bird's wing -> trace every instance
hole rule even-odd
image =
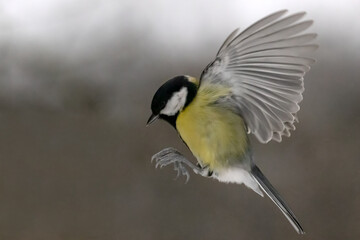
[[[229,95],[221,98],[216,102],[219,106],[227,108],[242,116],[247,124],[248,131],[254,134],[260,142],[265,143],[273,139],[280,142],[282,135],[290,136],[289,130],[295,130],[294,121],[297,120],[296,113],[299,109],[299,103],[302,99],[302,94],[304,90],[303,77],[310,67],[314,60],[306,56],[316,49],[317,45],[308,43],[316,37],[315,33],[299,34],[312,25],[312,20],[298,22],[306,14],[303,12],[283,17],[287,10],[283,10],[274,13],[256,22],[242,32],[237,29],[228,37],[220,48],[214,61],[209,64],[202,73],[200,79],[200,88],[207,84],[217,84],[228,87],[231,91]]]

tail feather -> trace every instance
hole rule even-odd
[[[299,234],[305,234],[304,230],[295,216],[295,215],[287,205],[280,195],[277,191],[271,184],[256,165],[254,165],[251,170],[251,174],[259,185],[260,187],[267,195],[277,206],[285,216],[294,228]]]

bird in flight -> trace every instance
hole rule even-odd
[[[195,173],[207,177],[216,179],[222,182],[243,184],[263,197],[263,191],[278,207],[299,234],[303,234],[304,230],[294,214],[276,190],[254,162],[248,134],[252,133],[262,144],[274,140],[280,143],[283,136],[290,137],[290,130],[295,130],[294,124],[297,120],[297,114],[304,89],[304,74],[310,70],[310,65],[315,61],[308,56],[319,46],[310,42],[316,38],[316,33],[303,33],[313,24],[311,20],[300,20],[305,16],[304,12],[296,13],[285,17],[286,9],[274,13],[256,22],[241,32],[237,29],[228,36],[218,51],[214,60],[207,65],[199,79],[185,75],[174,77],[163,84],[154,95],[151,105],[152,114],[147,122],[147,126],[157,119],[165,120],[173,126],[197,160],[196,165],[188,160],[178,151],[171,147],[164,149],[152,157],[152,161],[156,161],[156,167],[162,167],[172,164],[179,175],[185,175],[188,181],[190,175],[187,166]]]

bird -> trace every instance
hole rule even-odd
[[[189,160],[175,148],[168,147],[153,155],[151,161],[156,161],[156,167],[164,167],[172,164],[178,175],[186,176],[186,183],[190,178],[188,167],[195,173],[205,177],[216,179],[221,182],[243,184],[261,196],[267,195],[276,205],[299,234],[305,234],[303,228],[293,212],[270,182],[255,163],[249,135],[253,134],[257,140],[264,144],[272,140],[281,142],[283,136],[290,137],[290,130],[295,130],[295,124],[298,120],[297,113],[300,109],[299,104],[303,98],[302,94],[304,90],[304,77],[315,60],[309,56],[319,47],[312,42],[316,37],[317,33],[303,33],[313,24],[313,20],[302,20],[306,12],[301,12],[287,15],[287,10],[280,10],[261,19],[242,31],[236,29],[225,40],[218,51],[214,60],[209,63],[198,78],[186,75],[176,76],[165,82],[154,94],[151,104],[151,115],[147,122],[147,126],[151,124],[158,119],[162,119],[173,126],[182,140],[196,159],[196,164]]]

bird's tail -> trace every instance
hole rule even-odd
[[[285,216],[294,228],[299,234],[305,234],[305,233],[302,227],[294,214],[285,202],[277,191],[271,184],[256,165],[253,165],[251,170],[251,174],[260,187],[267,195],[277,206]]]

